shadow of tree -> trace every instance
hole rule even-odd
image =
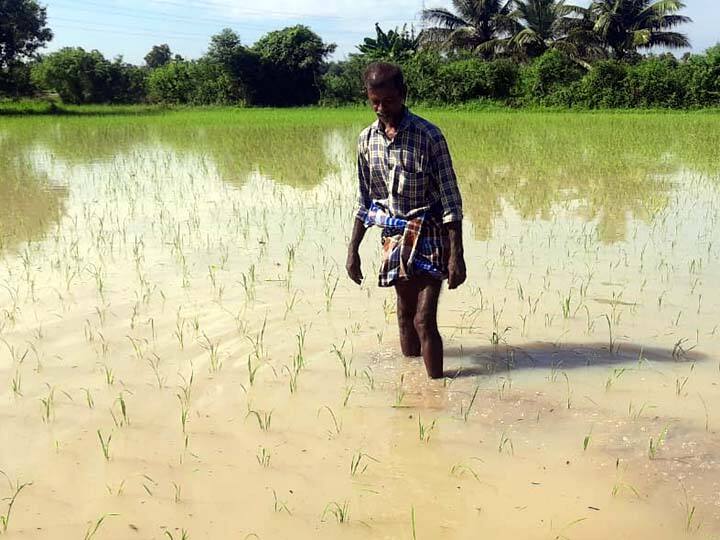
[[[568,370],[592,366],[612,365],[633,362],[693,362],[705,359],[706,355],[698,351],[684,342],[680,342],[672,349],[628,343],[622,343],[618,349],[611,352],[607,343],[587,343],[558,346],[554,343],[542,342],[535,342],[519,346],[506,344],[495,346],[491,345],[471,348],[457,347],[446,347],[445,355],[451,365],[445,369],[445,376],[449,378],[467,377],[492,374],[502,371],[537,368]]]

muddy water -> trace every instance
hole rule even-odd
[[[358,112],[350,121],[304,130],[266,123],[245,125],[241,114],[223,126],[203,125],[202,114],[181,125],[150,118],[125,123],[94,119],[10,122],[2,127],[0,311],[0,468],[8,477],[0,492],[10,498],[21,485],[11,510],[6,537],[72,539],[96,532],[94,538],[257,538],[646,538],[717,537],[720,533],[720,311],[719,166],[714,145],[697,147],[717,120],[691,117],[435,115],[448,135],[461,178],[466,210],[465,245],[470,279],[459,291],[443,291],[439,318],[446,349],[446,380],[427,381],[421,363],[399,355],[393,293],[376,287],[378,233],[372,230],[362,248],[366,282],[359,288],[344,277],[343,264],[354,201],[354,140],[367,115]]]

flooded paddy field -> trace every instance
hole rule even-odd
[[[720,116],[709,114],[596,114],[416,112],[437,123],[446,133],[464,195],[467,284],[441,295],[439,319],[446,349],[445,380],[428,381],[421,360],[403,358],[399,351],[393,291],[377,288],[379,233],[371,229],[361,249],[365,282],[359,288],[345,276],[344,264],[356,196],[355,147],[358,132],[373,119],[366,110],[245,111],[221,110],[138,116],[3,118],[0,130],[0,531],[7,539],[181,539],[258,538],[497,539],[720,538]]]

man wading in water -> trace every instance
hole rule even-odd
[[[363,77],[368,99],[378,119],[360,134],[358,148],[359,203],[348,252],[346,267],[349,277],[360,285],[362,277],[359,247],[367,228],[373,225],[382,227],[382,261],[379,274],[379,285],[383,287],[394,286],[397,294],[397,312],[402,353],[407,356],[422,356],[429,378],[443,377],[443,346],[437,325],[437,307],[443,278],[448,278],[448,288],[453,290],[465,281],[466,275],[462,241],[462,202],[446,141],[440,130],[429,122],[411,113],[404,105],[407,90],[400,67],[386,63],[374,63],[367,68]]]

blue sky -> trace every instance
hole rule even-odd
[[[234,0],[47,0],[48,22],[56,36],[46,50],[51,51],[66,46],[81,46],[87,49],[98,49],[110,59],[121,54],[127,62],[140,63],[153,44],[168,43],[173,51],[189,58],[197,58],[205,51],[210,37],[224,27],[231,27],[239,33],[244,44],[251,44],[266,32],[295,24],[307,24],[326,41],[336,43],[338,47],[333,59],[340,59],[352,52],[363,37],[373,35],[376,20],[385,29],[408,23],[420,26],[419,13],[425,3],[426,7],[450,6],[449,0],[336,0],[330,1],[308,0],[266,0],[252,3]],[[690,37],[694,51],[699,52],[720,41],[720,2],[716,0],[686,0],[687,8],[682,12],[693,18],[694,22],[681,28]],[[577,4],[587,4],[588,0],[576,0]]]

